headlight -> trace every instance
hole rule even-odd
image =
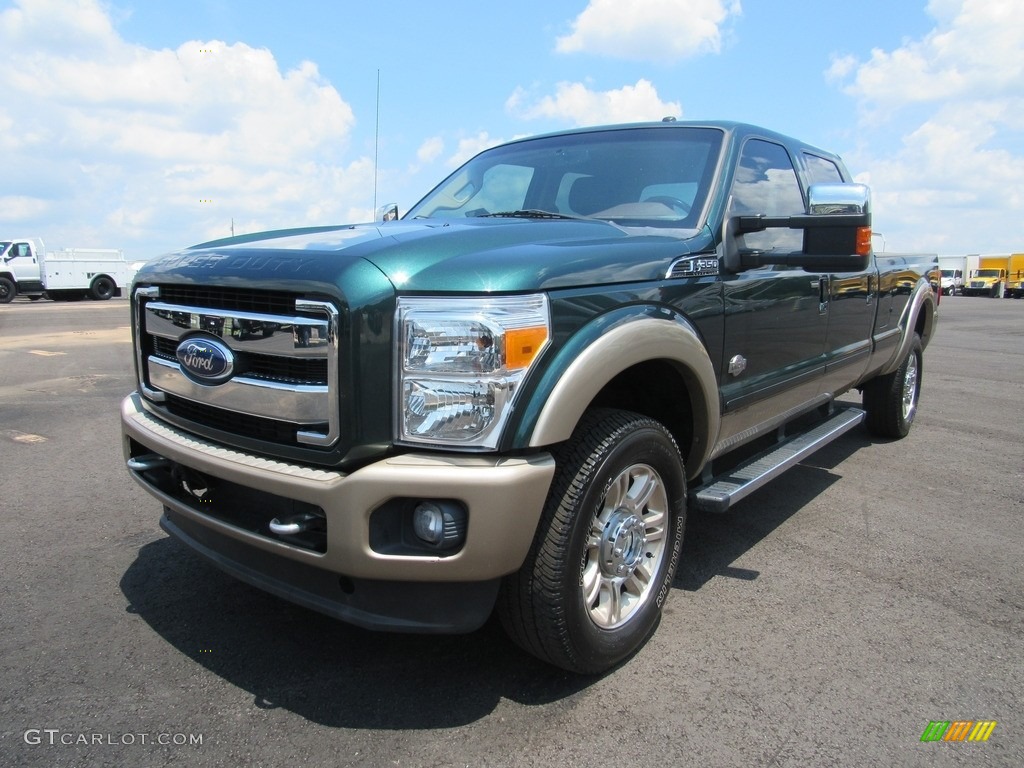
[[[550,340],[550,326],[547,296],[541,294],[481,299],[477,297],[399,297],[396,317],[398,346],[398,442],[443,444],[478,449],[493,449],[528,371]]]

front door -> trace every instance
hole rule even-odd
[[[31,244],[25,241],[14,241],[5,257],[6,266],[14,275],[22,290],[39,286],[40,276],[40,268],[37,257]]]
[[[724,354],[720,383],[723,406],[720,451],[776,423],[780,415],[794,413],[814,403],[823,373],[829,301],[829,275],[793,267],[769,264],[771,253],[790,253],[802,250],[802,236],[799,230],[771,229],[737,236],[740,251],[757,251],[767,256],[767,265],[727,277],[724,287],[725,311]],[[803,214],[806,209],[792,158],[783,146],[767,140],[749,139],[744,145],[732,180],[728,216],[749,215],[785,216]]]

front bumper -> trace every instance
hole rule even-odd
[[[154,454],[173,469],[129,470],[134,479],[165,506],[163,527],[207,559],[241,579],[294,602],[365,627],[417,631],[469,631],[485,621],[495,598],[499,578],[518,569],[531,545],[555,468],[553,459],[546,452],[526,457],[479,456],[419,453],[388,457],[350,473],[290,464],[236,451],[194,436],[161,421],[145,410],[137,392],[122,401],[123,450],[126,460]],[[455,499],[469,511],[465,543],[453,554],[387,554],[371,547],[371,516],[394,499]],[[266,529],[267,512],[289,504],[320,508],[326,523],[322,546],[311,548],[290,543]],[[220,511],[217,496],[191,496],[169,480],[173,470],[175,478],[202,477],[231,491],[231,514]]]

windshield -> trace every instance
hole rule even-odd
[[[696,227],[707,199],[722,142],[721,130],[681,126],[670,128],[639,128],[599,131],[526,140],[488,150],[466,163],[410,210],[404,218],[456,218],[489,216],[584,217],[609,220],[629,226]]]
[[[6,255],[7,250],[11,244],[11,241],[0,241],[0,256]]]
[[[976,273],[978,277],[1000,277],[1000,269],[982,269]]]

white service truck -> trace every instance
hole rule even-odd
[[[952,295],[961,294],[963,290],[965,277],[969,274],[967,268],[968,260],[966,256],[939,256],[939,264],[941,271],[941,292],[945,295]]]
[[[55,301],[78,299],[87,296],[99,300],[106,300],[119,295],[130,286],[138,265],[126,263],[122,251],[113,249],[64,249],[45,254],[42,240],[38,238],[0,240],[0,303],[10,303],[19,293],[33,300],[46,296]]]

